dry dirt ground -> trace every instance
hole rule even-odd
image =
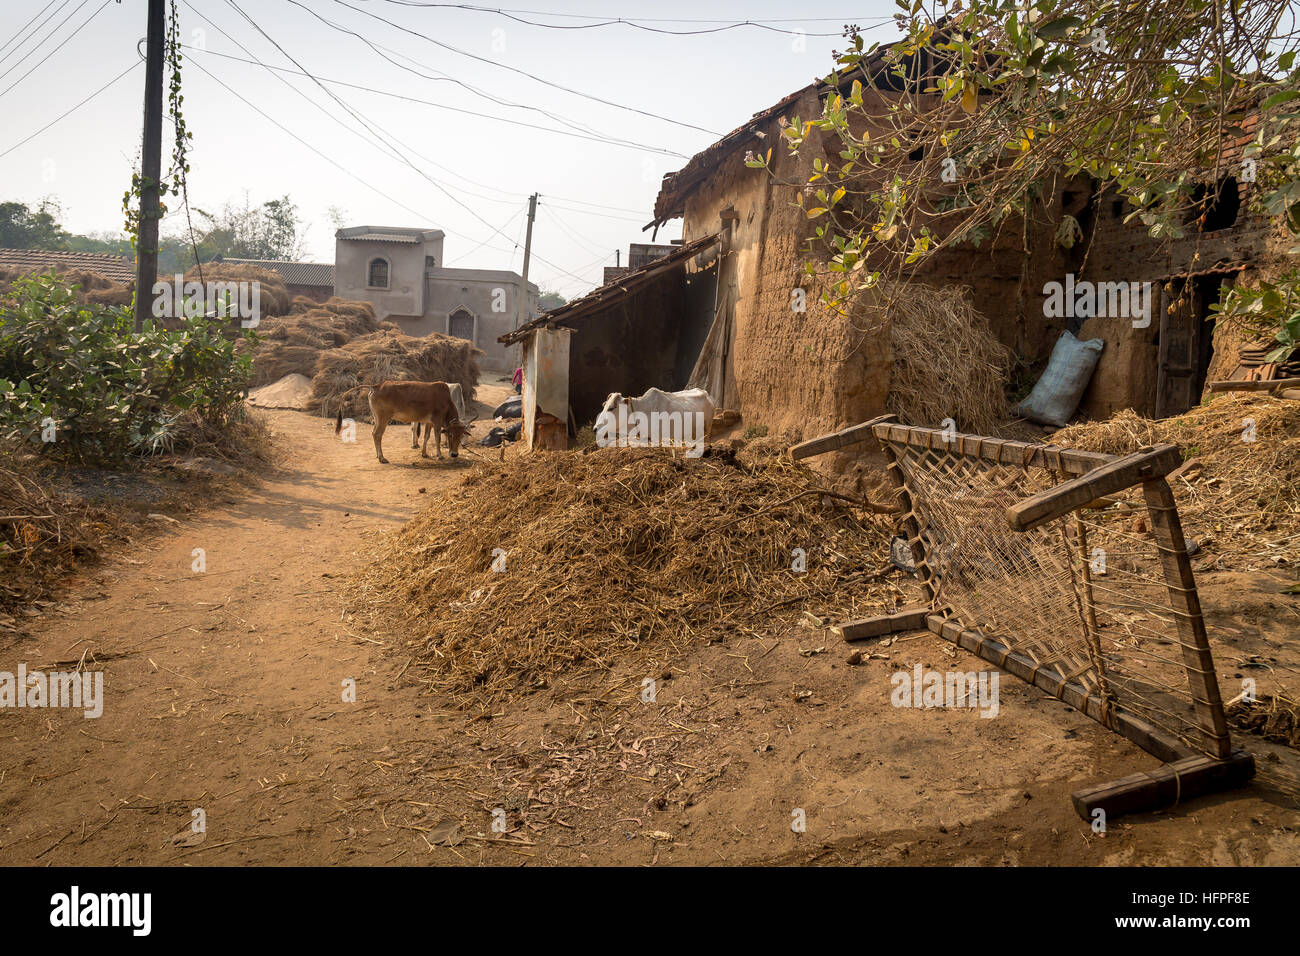
[[[102,564],[71,583],[62,601],[24,622],[25,636],[0,644],[0,671],[87,665],[104,672],[106,705],[99,720],[64,710],[0,710],[0,863],[13,864],[789,864],[1300,864],[1299,755],[1251,737],[1240,741],[1259,757],[1260,778],[1247,789],[1112,823],[1105,835],[1094,834],[1070,809],[1071,790],[1155,766],[1153,759],[1064,705],[1004,675],[999,716],[984,720],[975,710],[906,710],[890,706],[890,676],[896,667],[984,670],[982,663],[922,632],[859,648],[873,656],[857,667],[845,663],[850,649],[797,622],[797,612],[675,659],[578,673],[491,713],[466,714],[429,695],[410,675],[398,632],[350,607],[348,579],[379,541],[476,464],[418,460],[404,427],[387,432],[388,467],[376,463],[365,426],[354,444],[339,443],[329,422],[295,412],[272,412],[268,419],[289,454],[283,469],[263,480],[226,489],[205,511],[180,519],[147,545]],[[1213,572],[1200,581],[1223,685],[1258,674],[1261,692],[1296,687],[1298,606],[1280,573]],[[356,702],[343,701],[343,683],[356,681]],[[642,700],[645,678],[654,679],[654,701]],[[195,549],[203,549],[207,570],[195,572]],[[191,827],[197,810],[207,823],[203,835]]]

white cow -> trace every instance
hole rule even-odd
[[[452,401],[457,411],[459,420],[464,424],[470,421],[466,413],[464,402],[463,389],[461,383],[447,383],[450,391]],[[419,442],[421,431],[421,423],[412,423],[411,430],[411,448],[419,447]]]
[[[703,453],[705,443],[711,434],[715,405],[706,390],[698,388],[669,393],[652,387],[639,397],[631,398],[612,392],[607,398],[596,420],[597,443],[601,445],[644,446],[688,446],[696,456]]]

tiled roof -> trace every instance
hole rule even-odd
[[[417,235],[402,235],[382,233],[361,233],[363,234],[341,236],[341,238],[348,240],[388,242],[407,244],[417,244],[423,240]]]
[[[84,270],[97,273],[124,284],[133,282],[135,278],[135,266],[133,258],[107,254],[44,250],[0,248],[0,268],[19,270],[26,273],[43,272],[53,269],[57,272]]]
[[[221,261],[228,264],[249,265],[277,272],[284,278],[286,284],[293,285],[320,286],[334,288],[333,265],[328,263],[315,263],[280,260],[264,260],[231,258],[223,257]]]

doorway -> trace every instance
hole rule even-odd
[[[1233,281],[1236,271],[1169,278],[1163,286],[1158,343],[1158,371],[1155,416],[1161,418],[1182,414],[1199,404],[1213,354],[1214,313],[1210,307],[1219,302],[1223,286]]]

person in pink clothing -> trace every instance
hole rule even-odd
[[[514,388],[517,394],[521,394],[523,381],[523,372],[522,367],[517,367],[514,373],[513,380]]]

